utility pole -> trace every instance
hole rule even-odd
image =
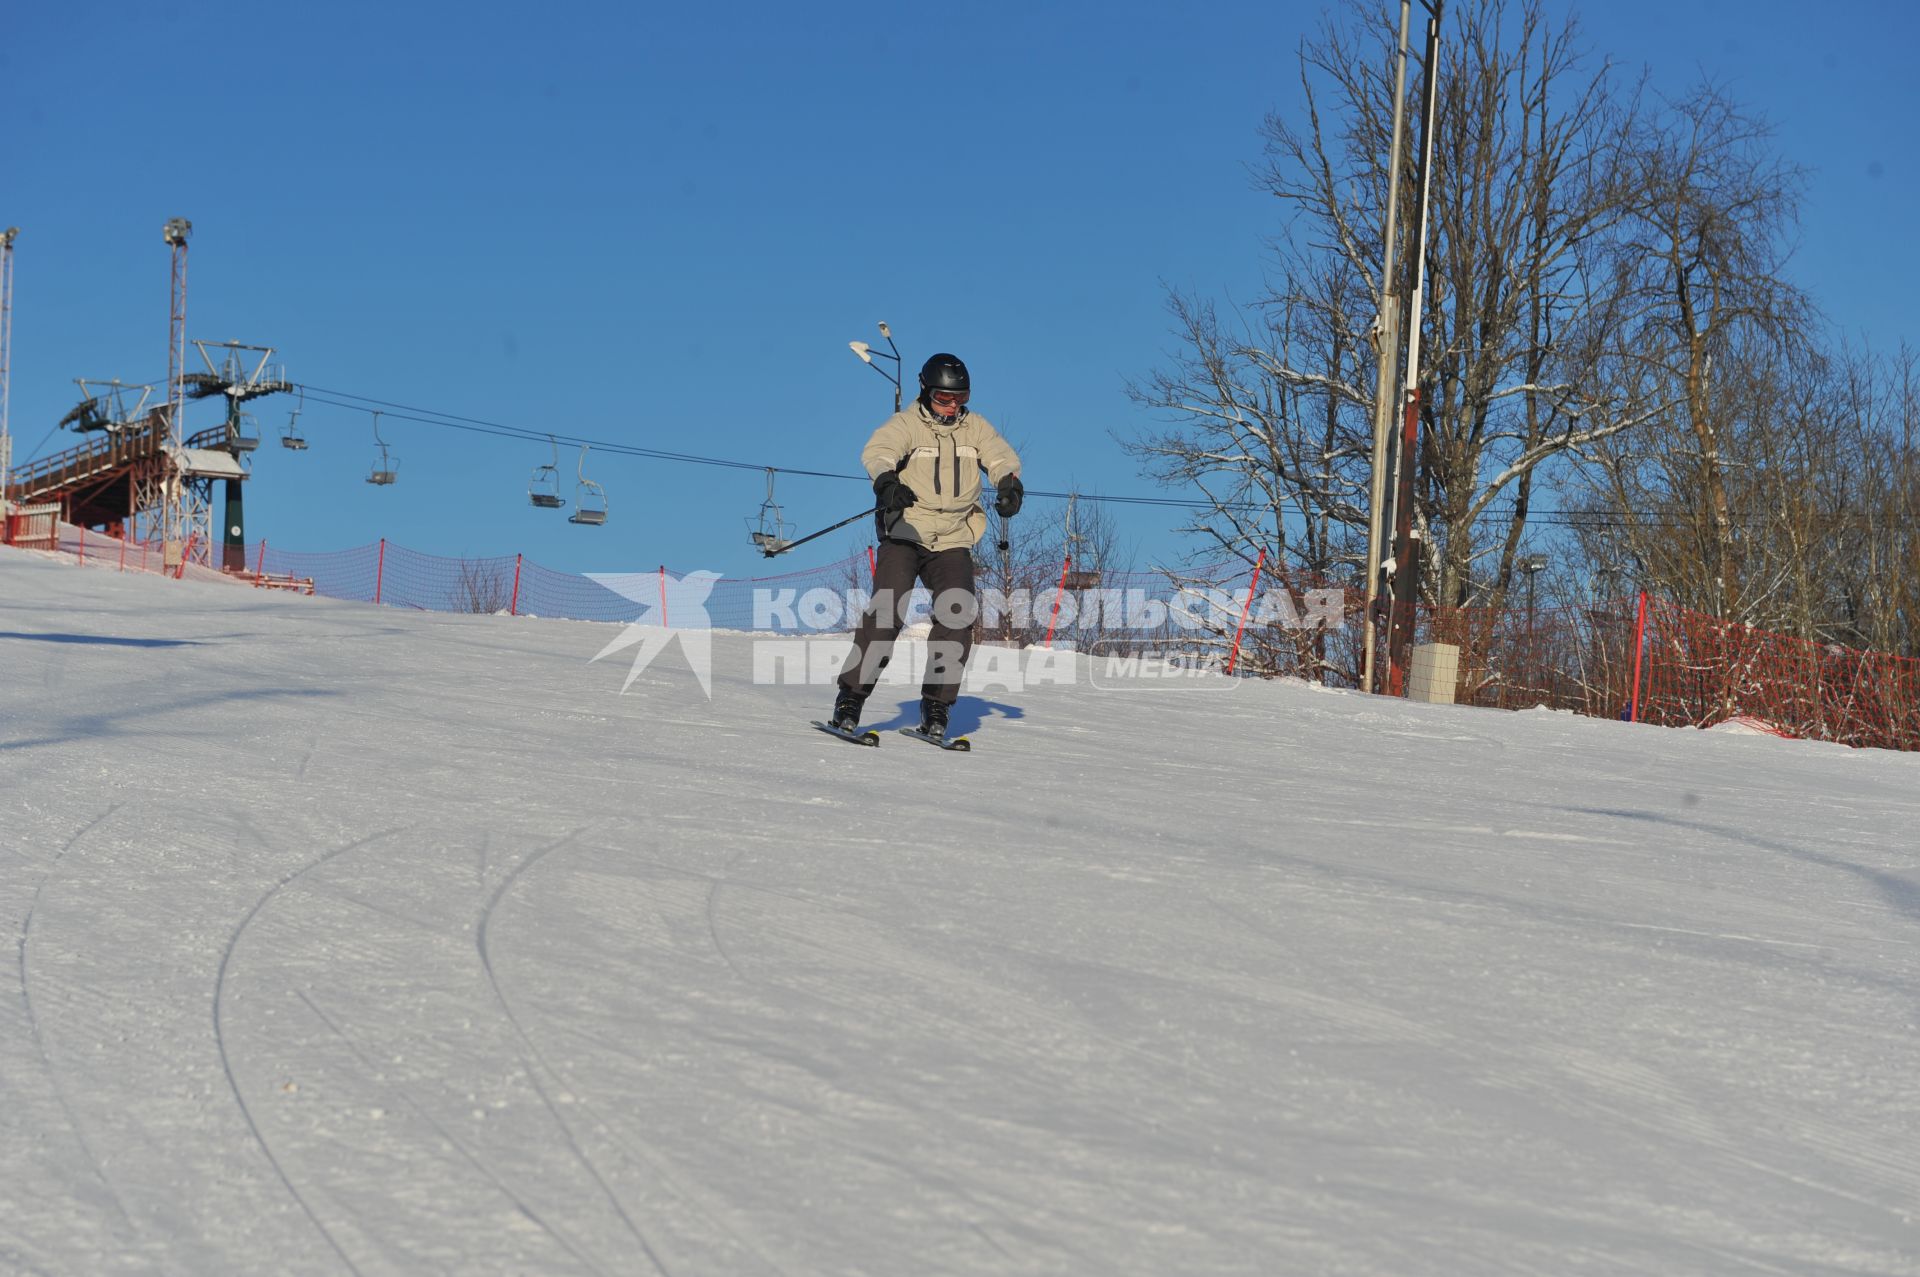
[[[1426,42],[1424,100],[1418,190],[1412,241],[1412,285],[1409,293],[1402,434],[1397,455],[1395,514],[1396,550],[1392,587],[1393,601],[1389,641],[1389,693],[1399,695],[1410,657],[1415,628],[1421,551],[1414,522],[1415,480],[1419,453],[1420,363],[1421,325],[1437,99],[1439,36],[1442,0],[1423,0],[1430,8]]]
[[[9,227],[0,232],[0,520],[8,511],[8,494],[11,472],[11,440],[9,418],[11,327],[12,321],[13,261],[14,244],[19,232],[19,227]]]
[[[192,229],[189,220],[175,217],[166,221],[162,234],[171,251],[169,366],[169,440],[171,445],[162,506],[163,566],[170,570],[180,567],[184,551],[183,513],[184,487],[183,387],[187,272],[187,241]]]
[[[1383,232],[1384,255],[1374,337],[1378,352],[1367,549],[1365,567],[1366,592],[1363,626],[1363,653],[1362,690],[1374,691],[1377,642],[1375,612],[1383,563],[1383,532],[1388,452],[1400,350],[1399,307],[1395,276],[1395,254],[1398,235],[1398,201],[1404,133],[1405,87],[1411,0],[1401,0],[1399,48],[1394,100],[1388,200]]]

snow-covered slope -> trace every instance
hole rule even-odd
[[[1046,686],[960,705],[978,751],[946,755],[893,735],[863,751],[811,731],[828,689],[753,686],[747,636],[717,636],[711,701],[673,652],[620,693],[626,661],[590,662],[614,626],[416,613],[136,577],[0,551],[0,909],[16,941],[0,1021],[0,1271],[30,1273],[1171,1274],[1175,1273],[1920,1273],[1920,758],[1573,718],[1397,704],[1285,685]],[[883,686],[868,721],[904,721],[912,688]]]

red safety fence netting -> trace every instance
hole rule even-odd
[[[1659,724],[1703,726],[1741,716],[1758,718],[1787,735],[1860,746],[1920,751],[1920,660],[1771,633],[1649,600],[1638,718]]]
[[[1422,609],[1416,640],[1454,643],[1460,648],[1458,698],[1462,702],[1505,708],[1547,707],[1665,725],[1707,727],[1733,719],[1757,720],[1784,735],[1869,747],[1920,751],[1920,660],[1788,636],[1731,622],[1648,597],[1643,612],[1635,599],[1539,610]]]
[[[1418,609],[1413,641],[1458,647],[1458,702],[1501,708],[1547,707],[1673,726],[1709,726],[1736,718],[1757,720],[1785,735],[1855,745],[1920,751],[1920,660],[1756,630],[1643,596],[1576,607]],[[806,603],[833,595],[846,603],[827,620],[849,629],[871,583],[869,553],[773,577],[688,579],[660,568],[602,580],[548,568],[519,555],[461,558],[430,555],[385,541],[329,553],[285,551],[260,542],[245,547],[245,568],[225,573],[191,560],[168,569],[159,544],[122,540],[60,522],[48,510],[16,509],[3,523],[7,544],[54,551],[95,566],[273,587],[341,599],[438,612],[511,615],[625,623],[642,616],[671,625],[698,607],[712,627],[741,630],[782,629],[822,615]],[[982,590],[1011,586],[1025,592],[1022,602],[980,619],[982,638],[1069,643],[1089,653],[1228,653],[1240,674],[1358,687],[1363,653],[1359,592],[1281,572],[1258,577],[1244,564],[1225,563],[1176,573],[1072,571],[1069,565],[1030,565],[1006,583],[982,571]]]

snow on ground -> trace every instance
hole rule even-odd
[[[673,650],[620,695],[625,659],[589,664],[615,626],[426,614],[128,575],[0,552],[0,907],[15,938],[11,993],[0,1004],[0,1271],[25,1273],[904,1274],[1920,1273],[1920,758],[1769,739],[1388,702],[1288,685],[1143,681],[1131,691],[1052,685],[962,701],[977,752],[948,756],[895,735],[864,751],[810,730],[828,689],[753,686],[748,636],[717,636],[711,701]],[[905,723],[911,687],[880,691],[868,722]]]

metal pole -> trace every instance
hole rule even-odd
[[[1225,671],[1228,676],[1232,675],[1236,664],[1246,623],[1249,616],[1265,558],[1265,547],[1262,547],[1251,578],[1246,601],[1236,629]]]
[[[1537,682],[1537,654],[1535,596],[1535,580],[1537,576],[1537,569],[1529,569],[1527,573],[1528,587],[1527,631],[1527,675],[1529,687],[1532,688]]]
[[[169,359],[169,440],[171,447],[163,483],[162,522],[163,566],[173,566],[168,559],[183,563],[185,558],[183,518],[183,391],[187,265],[187,243],[192,224],[183,218],[171,218],[163,227],[163,236],[171,251]]]
[[[1060,582],[1055,594],[1044,646],[1051,648],[1061,604],[1065,592],[1067,577],[1071,567],[1071,554],[1063,556],[1063,567]]]
[[[1648,603],[1647,592],[1643,589],[1638,593],[1633,670],[1633,682],[1629,705],[1629,721],[1638,723],[1639,719],[1641,681]]]
[[[4,518],[8,505],[8,489],[11,473],[11,441],[9,421],[11,320],[13,273],[13,246],[19,232],[17,227],[10,227],[0,232],[0,518]]]
[[[1384,254],[1377,316],[1379,354],[1375,405],[1366,568],[1366,604],[1364,614],[1362,690],[1373,691],[1376,642],[1375,612],[1382,560],[1383,521],[1386,486],[1386,455],[1394,400],[1395,364],[1399,351],[1398,312],[1394,283],[1399,187],[1404,131],[1404,101],[1411,0],[1402,0],[1398,60],[1394,102],[1388,202],[1383,232]]]
[[[772,558],[779,554],[783,554],[800,545],[809,542],[858,520],[874,514],[876,509],[869,508],[862,510],[851,516],[818,531],[792,541],[781,543],[770,549],[763,549],[763,557]]]
[[[1010,520],[1003,516],[1000,521],[1000,537],[997,547],[1001,554],[1003,642],[1010,645],[1012,637],[1011,605],[1010,601],[1013,591],[1011,567]]]
[[[1440,0],[1431,0],[1426,42],[1424,98],[1421,151],[1413,235],[1411,240],[1412,278],[1408,308],[1403,427],[1396,480],[1395,524],[1398,542],[1393,587],[1395,606],[1389,642],[1389,690],[1397,696],[1412,643],[1418,597],[1419,556],[1414,525],[1415,476],[1418,457],[1421,325],[1437,97],[1440,14]]]

